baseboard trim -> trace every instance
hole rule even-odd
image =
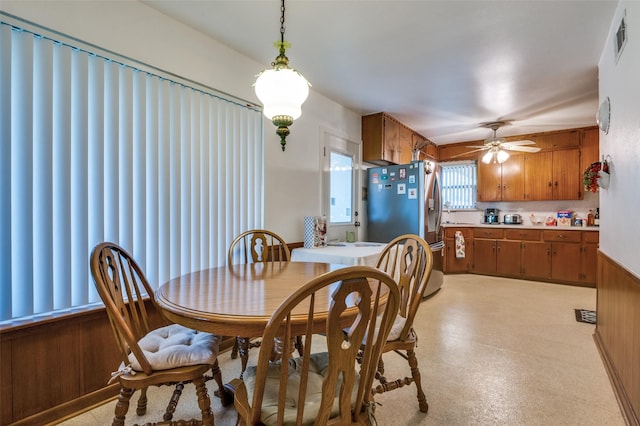
[[[103,388],[75,399],[51,408],[28,417],[11,424],[11,426],[24,426],[37,424],[46,425],[54,425],[92,409],[105,403],[117,397],[120,388],[118,383]]]
[[[614,365],[603,343],[597,328],[593,335],[594,341],[602,359],[607,373],[611,383],[622,414],[627,424],[635,426],[640,426],[639,420],[634,410],[627,393]]]

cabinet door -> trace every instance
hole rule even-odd
[[[553,200],[573,200],[580,199],[582,195],[582,183],[580,167],[580,153],[579,149],[572,149],[568,150],[553,151]]]
[[[540,279],[551,279],[551,252],[550,243],[548,243],[537,241],[525,241],[522,245],[521,271],[523,276],[527,278]]]
[[[496,274],[496,240],[480,239],[474,239],[473,244],[474,249],[473,268],[473,272],[479,274]]]
[[[555,149],[579,147],[580,141],[580,133],[576,130],[566,130],[564,131],[559,131],[543,134],[533,135],[530,139],[537,143],[535,144],[542,149]]]
[[[582,263],[581,243],[555,243],[551,243],[551,278],[555,280],[574,282],[579,282],[581,277]]]
[[[445,238],[445,273],[463,273],[469,271],[470,260],[472,255],[471,250],[472,246],[471,241],[467,240],[465,242],[466,249],[464,258],[457,258],[455,252],[455,238]]]
[[[478,164],[478,198],[477,196],[478,201],[500,201],[502,198],[502,193],[501,189],[502,183],[501,176],[502,174],[500,164],[486,164],[480,161]]]
[[[525,200],[529,201],[546,200],[551,200],[553,193],[553,175],[552,171],[553,163],[553,152],[539,152],[532,154],[526,154],[524,160]]]
[[[411,162],[412,156],[413,133],[411,129],[403,125],[399,125],[399,139],[398,150],[396,154],[397,162],[399,164],[406,164]]]
[[[504,275],[519,276],[521,273],[521,241],[497,241],[497,270],[498,274]]]
[[[582,133],[581,150],[580,163],[581,161],[580,171],[583,172],[590,164],[599,160],[599,129],[595,127],[593,128],[585,129]]]
[[[399,137],[399,130],[400,126],[398,122],[390,118],[385,116],[384,119],[384,127],[383,150],[383,159],[391,162],[396,163],[398,159],[396,156],[396,151],[398,151]]]
[[[524,194],[524,156],[519,154],[517,155],[511,155],[508,160],[501,164],[501,184],[502,186],[501,201],[521,201],[525,199]]]
[[[597,280],[597,257],[598,243],[585,243],[582,248],[582,280],[584,283],[591,284],[595,287]]]

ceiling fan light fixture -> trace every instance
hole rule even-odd
[[[492,160],[494,156],[493,152],[489,151],[488,151],[483,155],[482,160],[482,162],[486,164],[489,164]]]
[[[502,163],[506,161],[509,157],[510,156],[509,153],[501,149],[496,153],[496,156],[498,163]]]
[[[280,53],[272,64],[272,69],[263,70],[258,76],[254,84],[256,95],[263,104],[264,108],[263,113],[277,128],[276,133],[280,136],[282,149],[285,150],[286,138],[290,132],[288,127],[293,124],[293,121],[301,116],[301,106],[308,96],[310,83],[298,71],[288,66],[289,60],[285,53],[290,44],[284,41],[285,4],[282,0],[281,7],[281,25],[280,29],[281,39],[274,44]]]

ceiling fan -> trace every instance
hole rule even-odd
[[[508,141],[504,138],[497,136],[497,130],[508,123],[504,121],[495,121],[481,124],[481,126],[493,130],[493,135],[485,140],[483,146],[467,146],[467,148],[476,148],[463,155],[479,151],[488,151],[483,155],[482,160],[485,164],[494,163],[502,163],[510,157],[508,151],[516,151],[534,153],[540,151],[540,147],[532,147],[526,145],[535,145],[535,142],[530,140]]]

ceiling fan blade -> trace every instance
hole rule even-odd
[[[517,146],[526,145],[534,145],[535,143],[534,141],[528,140],[521,140],[517,141],[507,141],[501,144],[504,146],[507,145],[519,145]]]
[[[470,148],[485,149],[489,149],[492,147],[488,145],[477,145],[475,146],[465,146],[466,148]]]
[[[481,147],[483,148],[476,149],[462,153],[454,155],[448,158],[454,158],[468,155],[479,151],[483,151],[489,148],[490,147]]]
[[[507,146],[507,144],[503,144],[501,149],[504,149],[512,151],[518,151],[523,152],[534,153],[538,152],[542,149],[538,147],[517,146]]]

